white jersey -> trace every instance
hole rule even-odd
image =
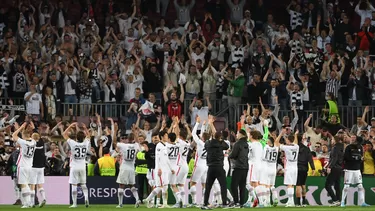
[[[188,165],[187,163],[187,159],[190,147],[190,143],[184,140],[178,139],[177,140],[177,145],[179,148],[179,156],[177,161],[177,165],[180,166],[184,165]]]
[[[197,146],[195,160],[195,165],[198,166],[207,166],[206,157],[207,159],[207,153],[205,148],[205,144],[196,134],[197,129],[199,125],[197,122],[194,127],[192,132],[193,136],[193,140],[194,140]]]
[[[165,143],[160,142],[156,145],[155,154],[155,167],[156,173],[158,169],[171,170],[171,166],[170,161],[168,157],[168,149]]]
[[[250,162],[254,165],[261,165],[262,161],[263,147],[261,143],[257,141],[253,141],[255,142],[251,142],[249,146],[249,153],[251,152]]]
[[[134,171],[135,169],[134,164],[135,166],[135,161],[137,153],[141,150],[140,149],[139,144],[135,143],[117,143],[117,147],[119,148],[120,153],[122,156],[122,162],[120,168],[126,170]]]
[[[80,169],[85,169],[86,167],[86,161],[87,153],[89,152],[90,148],[90,140],[86,139],[81,143],[71,139],[68,139],[67,142],[70,147],[71,151],[70,166],[71,168]]]
[[[280,149],[285,152],[285,167],[286,169],[291,168],[297,168],[298,161],[299,147],[298,145],[294,144],[290,145],[280,145]]]
[[[177,161],[179,157],[179,151],[180,149],[178,145],[176,144],[166,143],[168,154],[168,158],[170,162],[170,164],[174,167],[178,166],[177,165]]]
[[[263,155],[262,157],[263,163],[269,167],[274,167],[275,171],[276,169],[278,154],[278,147],[271,147],[267,145],[266,145],[263,150]]]
[[[29,141],[23,140],[25,139],[18,138],[17,143],[18,144],[20,145],[20,153],[18,157],[17,164],[18,167],[21,167],[32,168],[33,164],[33,158],[35,150],[36,145],[36,141],[32,139]]]

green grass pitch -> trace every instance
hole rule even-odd
[[[255,208],[256,209],[264,210],[281,211],[291,210],[294,211],[323,211],[327,210],[332,211],[359,211],[364,210],[369,211],[375,210],[375,207],[365,207],[349,206],[344,208],[338,207],[311,206],[312,207],[298,208],[272,207],[270,208]],[[69,205],[46,205],[45,207],[41,208],[36,207],[31,210],[51,211],[76,210],[81,211],[82,210],[89,211],[109,211],[122,210],[116,208],[116,205],[91,205],[88,209],[83,205],[79,205],[78,208],[73,209],[69,209]],[[136,209],[133,205],[124,205],[123,210],[127,210],[148,211],[156,210],[159,208],[147,208],[143,205]],[[0,205],[0,211],[17,210],[25,210],[20,208],[20,206]],[[201,210],[198,208],[185,208],[184,211],[196,211]],[[218,208],[214,210],[222,210],[224,209]],[[237,209],[226,209],[229,210],[239,210]],[[244,209],[250,209],[249,207]]]

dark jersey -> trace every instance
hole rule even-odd
[[[344,157],[344,161],[345,169],[348,170],[360,170],[362,162],[363,153],[363,149],[361,145],[359,144],[349,144],[345,149]]]
[[[36,148],[34,153],[33,162],[33,168],[43,168],[45,167],[46,159],[45,153],[44,142],[41,138],[36,144]]]
[[[156,145],[152,143],[149,143],[148,146],[148,150],[149,151],[145,152],[145,158],[147,162],[147,165],[148,169],[154,169],[155,167],[155,153]]]

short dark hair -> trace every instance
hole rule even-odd
[[[108,147],[104,147],[103,150],[103,154],[109,154],[110,153],[110,149]]]
[[[180,131],[179,136],[184,139],[186,139],[188,135],[188,133],[186,129],[182,128]]]
[[[83,131],[78,131],[76,137],[77,141],[79,142],[83,142],[86,136]]]
[[[169,133],[168,135],[168,139],[169,138],[171,142],[175,142],[177,137],[175,133]]]

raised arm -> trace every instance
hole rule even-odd
[[[69,139],[69,135],[68,134],[70,130],[74,127],[76,127],[77,123],[76,122],[71,124],[70,124],[68,128],[62,133],[62,135],[65,140]]]

